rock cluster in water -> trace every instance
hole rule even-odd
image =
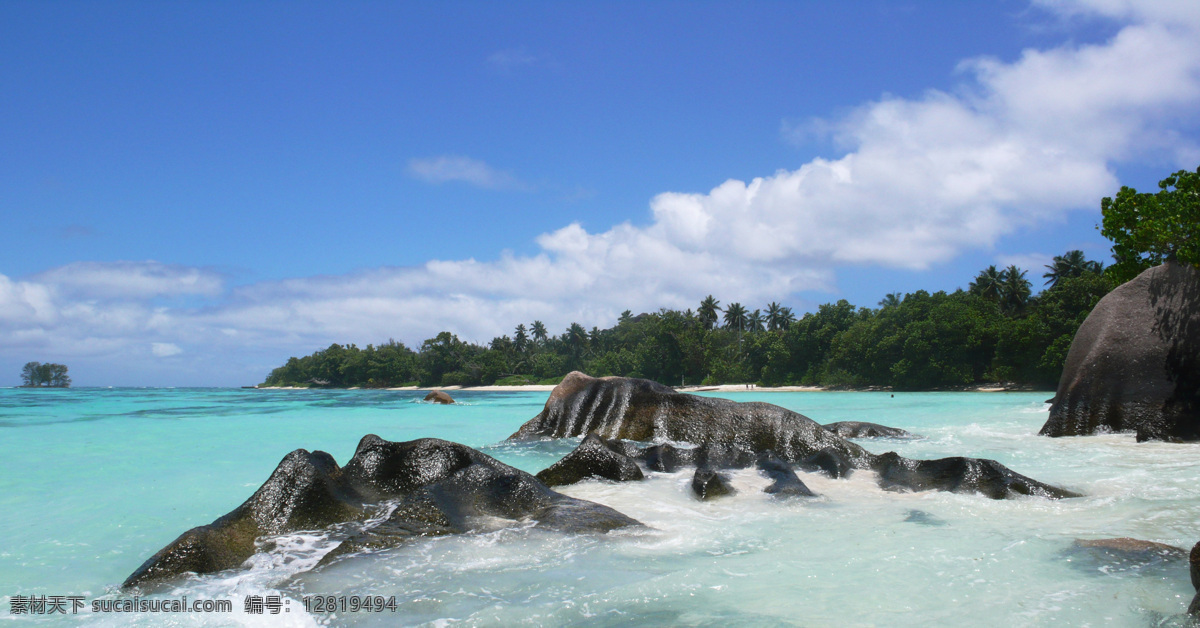
[[[393,545],[411,537],[463,533],[493,524],[495,519],[535,521],[538,527],[569,532],[603,532],[640,523],[606,506],[558,494],[531,475],[504,464],[470,447],[437,439],[392,442],[370,435],[363,437],[347,466],[340,467],[329,453],[299,449],[287,455],[266,482],[242,505],[212,523],[189,530],[150,558],[124,581],[123,588],[161,581],[186,572],[207,573],[237,567],[256,552],[255,539],[300,530],[319,529],[345,522],[361,522],[380,511],[379,504],[386,501],[396,506],[385,519],[352,533],[341,549]]]
[[[552,391],[543,411],[520,428],[509,439],[559,438],[597,435],[579,446],[607,458],[623,456],[641,460],[651,469],[671,470],[680,466],[695,465],[698,469],[743,468],[755,465],[763,453],[803,468],[824,470],[832,476],[841,477],[853,469],[869,469],[878,473],[880,484],[888,489],[935,490],[978,493],[998,499],[1016,495],[1032,495],[1055,498],[1078,496],[1072,492],[1017,474],[994,460],[955,457],[936,460],[910,460],[893,453],[875,455],[800,414],[771,404],[756,402],[742,403],[681,393],[653,381],[630,378],[595,378],[573,371]],[[686,442],[695,445],[695,449],[683,449],[664,444],[642,449],[623,441]],[[555,465],[555,473],[565,473],[571,455]],[[572,475],[587,478],[591,472],[581,465]],[[591,457],[579,456],[580,465]]]
[[[1084,435],[1109,431],[1134,431],[1138,441],[1153,440],[1182,441],[1200,440],[1200,270],[1188,265],[1170,262],[1147,270],[1102,298],[1080,327],[1071,345],[1047,423],[1040,433],[1049,436]]]

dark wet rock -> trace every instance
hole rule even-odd
[[[1070,347],[1048,420],[1039,433],[1049,436],[1084,435],[1112,431],[1135,431],[1138,440],[1200,441],[1200,271],[1189,265],[1170,262],[1147,270],[1102,298],[1080,327]]]
[[[925,511],[915,509],[907,510],[904,522],[928,526],[944,526],[948,525],[946,521]]]
[[[457,402],[446,392],[439,390],[433,390],[424,397],[424,401],[437,403],[440,404],[453,404]]]
[[[874,423],[850,421],[843,421],[823,425],[824,428],[844,438],[883,438],[906,439],[916,439],[920,436],[899,428],[890,427]]]
[[[1188,607],[1186,613],[1194,618],[1196,617],[1200,617],[1200,591],[1193,598]],[[1193,618],[1193,626],[1196,625],[1196,620]]]
[[[698,467],[693,477],[692,488],[696,495],[702,500],[709,500],[724,496],[735,495],[736,491],[730,483],[728,476],[706,467]]]
[[[695,456],[697,466],[704,466],[719,469],[736,469],[747,468],[755,464],[757,458],[756,453],[739,445],[717,442],[711,442],[697,448]]]
[[[537,479],[549,486],[557,486],[573,484],[588,478],[606,479],[621,482],[625,481],[642,480],[644,476],[634,459],[620,452],[619,445],[612,447],[602,438],[594,433],[587,436],[574,451],[536,475]]]
[[[1200,543],[1196,543],[1190,551],[1189,556],[1189,567],[1191,582],[1194,588],[1200,591]]]
[[[886,489],[939,490],[954,492],[977,492],[994,499],[1002,499],[1015,495],[1029,495],[1052,498],[1079,497],[1076,493],[1042,483],[1014,472],[994,460],[953,457],[931,460],[916,460],[903,458],[892,451],[879,456],[875,469],[879,476],[879,484]]]
[[[676,447],[665,443],[647,447],[639,452],[639,457],[649,470],[664,472],[674,472],[681,468],[695,465],[697,456],[698,450],[693,448],[688,449]]]
[[[837,450],[828,448],[805,458],[798,463],[801,469],[811,472],[822,472],[834,479],[843,478],[849,476],[853,469],[849,461],[841,457]]]
[[[759,455],[756,465],[759,470],[773,480],[772,484],[763,491],[778,497],[811,497],[816,495],[801,481],[789,464],[776,456],[771,452],[765,452]]]
[[[256,552],[255,541],[261,537],[347,524],[351,528],[346,546],[386,544],[410,537],[458,533],[493,524],[497,519],[535,521],[537,526],[558,530],[602,532],[640,523],[610,508],[556,493],[532,476],[463,445],[431,438],[394,443],[369,434],[361,440],[352,459],[341,469],[327,452],[298,450],[287,455],[265,483],[241,506],[210,524],[191,529],[151,557],[128,577],[122,587],[152,584],[187,572],[206,573],[237,567]],[[363,523],[380,510],[382,500],[398,504],[384,522],[368,530]]]
[[[929,461],[907,460],[894,453],[878,456],[828,430],[801,414],[763,402],[739,402],[684,394],[649,380],[613,377],[596,379],[575,371],[554,388],[542,412],[522,426],[510,439],[566,438],[595,432],[607,438],[659,443],[674,442],[696,444],[695,463],[699,467],[744,468],[753,465],[758,454],[770,450],[787,463],[808,463],[840,478],[851,468],[880,470],[880,482],[884,487],[981,493],[994,498],[1025,494],[1053,497],[1077,496],[1072,492],[1050,486],[1018,474],[991,460],[956,458]]]

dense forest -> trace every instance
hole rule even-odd
[[[857,307],[844,300],[827,304],[800,318],[776,302],[752,311],[738,302],[725,305],[710,295],[693,311],[662,310],[635,315],[626,310],[613,328],[588,330],[574,322],[560,335],[551,335],[541,321],[516,325],[513,334],[495,338],[486,346],[465,342],[448,331],[424,341],[416,352],[397,341],[364,347],[334,344],[303,358],[292,358],[271,373],[263,386],[387,387],[417,384],[424,386],[555,383],[573,369],[596,376],[615,375],[642,377],[673,384],[757,383],[763,385],[805,384],[838,387],[888,386],[900,390],[923,390],[995,382],[1049,388],[1056,385],[1071,339],[1092,308],[1113,286],[1098,262],[1086,260],[1079,250],[1056,257],[1044,276],[1047,288],[1035,296],[1026,271],[1016,267],[984,269],[964,291],[888,295],[874,307]]]

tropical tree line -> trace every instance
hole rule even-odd
[[[22,369],[21,376],[23,387],[42,387],[65,388],[71,386],[71,379],[68,374],[68,367],[62,364],[50,363],[40,363],[35,361],[26,363]]]
[[[1086,259],[1081,251],[1069,251],[1046,266],[1044,290],[1035,296],[1027,271],[1014,266],[983,269],[965,290],[887,294],[875,307],[856,307],[843,299],[800,317],[775,301],[754,310],[738,301],[725,304],[710,294],[693,310],[663,310],[635,315],[625,310],[613,327],[587,329],[575,322],[558,334],[551,334],[542,321],[516,325],[511,335],[498,336],[486,345],[463,341],[449,331],[440,333],[413,350],[395,341],[364,347],[336,344],[305,357],[293,358],[270,374],[263,385],[276,386],[386,387],[417,384],[424,386],[555,383],[573,369],[597,376],[615,375],[647,378],[670,384],[758,383],[764,385],[798,384],[843,387],[884,386],[907,390],[946,388],[998,381],[1040,387],[1054,387],[1074,333],[1098,300],[1113,287],[1100,263]]]

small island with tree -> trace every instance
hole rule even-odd
[[[22,369],[22,387],[33,388],[68,388],[71,384],[71,379],[67,373],[68,369],[66,365],[51,363],[27,362]]]

